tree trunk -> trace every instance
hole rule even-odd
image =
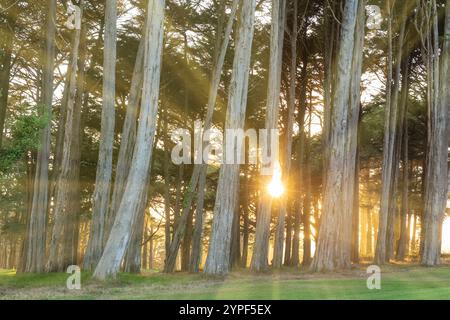
[[[24,268],[24,272],[40,273],[44,271],[45,262],[46,226],[46,220],[48,205],[48,168],[51,144],[50,138],[51,122],[49,121],[47,125],[43,130],[41,134],[41,146],[38,153],[33,192],[33,198],[31,211],[24,243],[24,257],[25,261]],[[52,113],[53,89],[55,50],[55,38],[56,28],[55,24],[56,16],[56,0],[48,0],[48,8],[46,37],[46,44],[43,58],[42,97],[42,103],[45,107],[45,112],[50,118]]]
[[[351,91],[360,80],[361,72],[361,58],[362,43],[364,36],[364,1],[346,0],[341,26],[340,45],[337,60],[338,71],[334,88],[331,118],[330,147],[330,152],[328,161],[323,203],[323,211],[316,249],[316,253],[311,266],[311,270],[316,272],[346,268],[350,267],[352,212],[353,200],[355,165],[357,129],[357,121],[359,113],[359,91],[355,92]]]
[[[69,188],[68,203],[66,208],[67,220],[64,228],[63,237],[64,248],[63,255],[63,266],[74,265],[78,265],[78,250],[81,207],[80,169],[81,161],[81,155],[82,133],[83,132],[81,115],[82,115],[83,100],[85,93],[85,65],[87,53],[87,41],[86,37],[87,33],[86,25],[82,25],[80,47],[80,52],[77,69],[77,92],[74,105],[72,134],[73,138],[71,147],[70,174],[68,181],[70,181]]]
[[[298,192],[297,206],[292,210],[295,210],[292,244],[291,265],[294,266],[298,266],[300,262],[299,254],[300,246],[300,229],[302,217],[303,203],[303,178],[305,151],[305,140],[306,138],[304,130],[305,126],[305,116],[307,105],[307,95],[308,73],[308,53],[305,45],[302,53],[302,70],[300,78],[300,85],[301,83],[300,91],[299,108],[297,120],[299,131],[298,156],[298,175],[297,194]],[[305,40],[307,28],[306,25],[303,25],[303,37]]]
[[[195,165],[183,202],[183,210],[178,222],[177,222],[169,252],[167,256],[165,265],[164,272],[168,273],[173,272],[175,267],[177,254],[186,229],[186,224],[191,208],[194,196],[193,195],[198,185],[201,176],[206,175],[207,168],[207,164],[203,164],[199,165]],[[221,75],[223,67],[234,20],[237,11],[239,0],[234,0],[221,48],[220,53],[217,59],[217,63],[213,71],[212,82],[211,82],[204,128],[205,131],[210,130],[212,123],[212,118],[217,98]],[[201,230],[199,224],[194,232],[198,234]],[[203,208],[199,208],[198,213],[203,213]],[[247,84],[245,84],[245,89],[247,89]],[[197,251],[197,248],[193,250]]]
[[[49,256],[46,267],[48,272],[57,271],[63,271],[66,266],[64,265],[65,261],[64,249],[65,249],[65,233],[70,221],[69,210],[68,205],[72,194],[71,191],[72,176],[71,172],[74,159],[73,150],[74,138],[76,141],[80,137],[74,137],[73,133],[74,129],[77,124],[76,105],[77,83],[77,72],[79,49],[81,33],[81,29],[75,29],[74,40],[72,50],[71,64],[70,69],[69,94],[68,98],[64,137],[63,155],[62,159],[61,168],[57,181],[57,189],[54,212],[54,224],[50,243]],[[83,3],[80,2],[81,17],[83,10]]]
[[[280,268],[283,264],[284,241],[285,239],[284,234],[286,226],[286,203],[289,197],[288,192],[281,198],[279,203],[280,207],[278,211],[278,219],[275,231],[275,236],[273,258],[273,268]],[[287,139],[285,148],[286,152],[283,158],[283,163],[282,172],[283,170],[285,185],[287,183],[291,167],[292,145],[292,135],[294,123],[295,101],[294,105],[290,105],[288,112],[288,125]],[[284,36],[286,20],[286,1],[282,0],[280,3],[280,15],[278,25],[278,57],[279,77],[280,87],[281,85],[281,75],[283,60],[283,52]]]
[[[408,154],[409,150],[408,145],[408,98],[409,84],[408,86],[409,57],[402,62],[402,96],[401,107],[403,120],[402,135],[403,142],[402,145],[402,190],[400,228],[400,238],[399,238],[396,256],[397,260],[403,261],[407,255],[408,245],[408,235],[409,231],[408,226],[409,204],[408,194],[409,192],[409,163]]]
[[[108,211],[106,222],[104,241],[108,238],[111,229],[114,222],[115,218],[125,186],[131,164],[136,137],[136,131],[139,108],[139,103],[142,90],[144,50],[144,37],[142,37],[139,44],[135,64],[131,81],[129,100],[126,112],[124,123],[122,130],[119,153],[116,169],[116,173],[111,201],[111,205]]]
[[[226,51],[227,47],[223,49],[223,45],[228,43],[233,24],[233,21],[237,11],[238,1],[234,1],[230,18],[225,31],[225,36],[227,39],[222,40],[222,32],[225,14],[225,1],[221,1],[219,4],[220,13],[218,19],[218,24],[216,32],[216,39],[214,51],[214,67],[211,74],[212,78],[211,80],[209,101],[207,109],[207,114],[209,109],[213,110],[218,92],[217,92],[224,61],[224,56],[222,50]],[[203,165],[200,175],[198,185],[198,191],[195,215],[195,223],[193,233],[191,257],[190,258],[190,272],[195,273],[199,272],[202,250],[201,245],[201,241],[203,233],[204,207],[205,188],[207,172],[207,166]]]
[[[389,15],[388,22],[388,72],[386,84],[386,98],[383,157],[382,172],[382,186],[378,233],[375,257],[375,261],[379,266],[389,261],[393,257],[394,235],[393,223],[394,225],[396,175],[398,167],[398,159],[396,159],[396,139],[399,144],[397,136],[398,116],[398,93],[400,74],[400,69],[404,45],[403,46],[406,23],[406,17],[401,23],[399,39],[397,51],[395,80],[394,89],[392,88],[393,70],[393,51],[392,47],[393,37],[392,26],[393,8],[392,1],[387,1]],[[405,17],[407,10],[405,5],[403,11]]]
[[[202,170],[199,182],[196,208],[195,217],[195,224],[193,232],[192,244],[192,248],[190,260],[190,266],[189,271],[193,273],[198,273],[201,261],[201,256],[202,250],[201,241],[203,233],[204,213],[204,199],[206,183],[206,170]]]
[[[268,95],[266,107],[266,120],[265,127],[268,131],[277,129],[280,99],[281,71],[284,29],[284,24],[286,4],[284,0],[272,0],[272,17],[271,30],[270,51]],[[265,192],[265,184],[260,193],[260,209],[258,213],[257,219],[254,249],[251,264],[251,270],[257,272],[266,271],[268,267],[269,244],[270,238],[270,227],[272,208],[272,198]],[[284,224],[285,210],[283,210],[278,221],[278,238],[274,255],[274,265],[279,268],[282,263],[282,257],[284,237]],[[267,164],[263,164],[262,170],[268,169],[272,170],[275,164],[272,162]],[[272,158],[278,159],[278,150],[269,150]],[[270,136],[265,140],[270,142]]]
[[[117,4],[116,0],[105,1],[105,22],[103,76],[103,97],[99,153],[96,176],[95,188],[93,196],[93,205],[92,220],[89,239],[84,262],[84,268],[90,270],[94,268],[102,255],[105,233],[106,218],[109,205],[112,173],[112,163],[114,136],[115,114],[115,63],[116,65]]]
[[[210,243],[204,273],[215,275],[228,274],[230,267],[229,260],[231,241],[231,230],[234,211],[237,203],[236,192],[238,186],[240,165],[236,164],[222,164],[220,170],[211,236],[210,237]],[[228,103],[227,117],[225,129],[241,129],[244,127],[246,104],[247,106],[247,96],[251,54],[254,27],[256,0],[250,0],[241,3],[241,13],[233,67]],[[226,150],[224,154],[225,159],[234,155],[227,155]]]
[[[298,1],[292,1],[293,19],[292,27],[290,36],[291,48],[290,57],[291,61],[289,69],[289,81],[288,120],[286,132],[286,143],[285,164],[286,176],[289,177],[291,167],[292,149],[292,139],[294,118],[296,102],[297,72],[297,40],[299,32],[298,29]],[[292,236],[292,212],[291,203],[288,201],[282,200],[281,207],[283,211],[288,207],[287,212],[286,240],[284,262],[285,265],[290,265]],[[288,180],[288,184],[293,182]]]
[[[165,0],[149,0],[148,5],[147,20],[145,37],[144,74],[140,120],[137,131],[136,144],[133,154],[133,159],[126,185],[116,218],[102,256],[94,272],[94,277],[98,279],[104,279],[109,276],[115,276],[118,272],[132,233],[132,225],[140,206],[139,200],[145,190],[145,183],[148,176],[156,127],[159,93],[161,62],[163,39],[163,29]]]
[[[449,102],[447,100],[449,86],[448,82],[450,46],[450,1],[447,1],[446,12],[446,23],[444,34],[444,44],[442,52],[442,61],[439,65],[439,42],[438,21],[436,5],[436,1],[432,0],[432,33],[429,35],[433,40],[428,52],[429,55],[434,54],[428,73],[429,81],[433,86],[428,88],[431,101],[428,101],[428,154],[427,161],[424,215],[424,222],[422,227],[424,231],[423,244],[423,249],[421,257],[421,264],[428,266],[434,266],[440,264],[441,248],[441,241],[440,237],[442,230],[442,224],[445,216],[445,212],[448,196],[448,169],[447,165],[448,155],[447,112]]]
[[[148,190],[148,179],[147,179],[145,188],[141,199],[139,199],[140,206],[138,210],[138,214],[133,223],[132,232],[131,238],[125,255],[124,262],[124,271],[130,273],[138,274],[141,270],[141,264],[142,260],[141,258],[145,219],[147,206]]]

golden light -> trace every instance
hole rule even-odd
[[[274,170],[273,174],[272,179],[268,186],[268,191],[271,196],[275,198],[278,198],[282,196],[285,190],[285,189],[282,183],[281,176],[281,168],[278,162],[274,165]]]
[[[448,217],[446,217],[443,224],[442,237],[442,253],[447,254],[449,254],[450,252],[450,218]]]

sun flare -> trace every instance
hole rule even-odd
[[[277,162],[274,168],[274,172],[272,178],[272,179],[268,185],[268,191],[271,196],[275,198],[278,198],[282,196],[285,190],[284,186],[281,179],[281,169],[279,163]]]

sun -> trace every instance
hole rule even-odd
[[[268,192],[272,197],[277,198],[281,197],[284,194],[285,190],[284,186],[281,179],[281,169],[279,164],[278,161],[275,165],[273,174],[272,179],[268,185]]]

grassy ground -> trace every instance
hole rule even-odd
[[[450,299],[450,265],[434,268],[425,268],[417,266],[391,266],[382,268],[382,290],[368,290],[366,286],[367,275],[364,268],[358,268],[345,273],[327,274],[310,274],[296,270],[288,269],[275,273],[254,276],[246,271],[235,272],[225,279],[213,279],[198,275],[181,274],[167,275],[156,273],[145,273],[141,275],[121,274],[117,279],[102,283],[92,280],[89,274],[82,274],[82,290],[66,290],[67,274],[31,275],[33,274],[16,275],[14,271],[0,270],[0,299],[270,299],[411,299]]]

